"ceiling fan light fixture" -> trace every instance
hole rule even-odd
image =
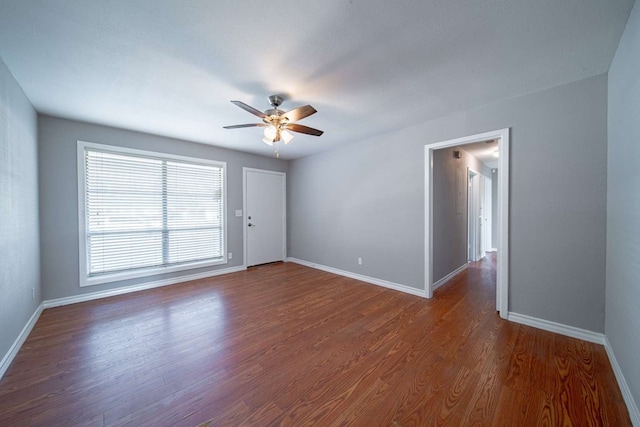
[[[264,139],[268,139],[272,142],[275,140],[277,133],[276,129],[273,125],[269,125],[265,127],[264,132]]]
[[[288,144],[294,137],[294,135],[286,130],[281,130],[280,134],[285,144]]]
[[[281,95],[273,95],[269,97],[270,104],[273,108],[263,112],[240,101],[231,101],[232,103],[246,111],[262,119],[262,123],[257,123],[227,126],[224,126],[225,129],[232,129],[252,127],[262,127],[264,128],[262,141],[269,146],[274,146],[276,159],[279,157],[278,146],[278,142],[283,141],[286,145],[294,138],[293,132],[316,136],[321,136],[323,131],[295,123],[298,121],[316,113],[318,111],[310,105],[301,106],[288,111],[284,111],[277,109],[284,100]]]

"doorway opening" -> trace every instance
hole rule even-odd
[[[425,297],[433,298],[434,282],[434,234],[442,231],[433,229],[434,209],[434,151],[442,149],[493,140],[497,142],[498,157],[497,198],[496,208],[492,215],[488,215],[491,203],[487,203],[487,192],[482,190],[492,182],[492,178],[484,178],[475,170],[467,171],[467,176],[461,179],[456,174],[456,183],[470,183],[474,184],[469,178],[474,172],[472,179],[477,179],[477,196],[473,199],[478,208],[484,207],[484,211],[477,210],[478,214],[474,220],[474,250],[468,250],[468,258],[477,261],[479,254],[485,253],[487,248],[491,250],[497,249],[496,264],[496,306],[502,318],[508,318],[508,231],[509,205],[508,201],[509,191],[509,128],[498,130],[440,142],[425,146]],[[489,245],[491,229],[489,225],[491,216],[495,216],[495,242]],[[472,192],[460,190],[456,196],[456,206],[462,198]],[[467,229],[471,227],[467,222]]]

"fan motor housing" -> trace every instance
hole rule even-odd
[[[280,116],[284,114],[285,112],[285,111],[275,108],[273,109],[265,110],[264,113],[265,114],[268,116]]]
[[[277,107],[281,105],[284,100],[283,97],[282,97],[278,95],[272,95],[268,97],[270,104],[271,105],[277,110]]]

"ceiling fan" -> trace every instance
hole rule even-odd
[[[286,112],[277,108],[284,102],[283,96],[275,95],[268,96],[272,108],[263,112],[240,101],[231,101],[232,103],[262,119],[262,123],[243,124],[239,125],[224,126],[225,129],[231,129],[251,127],[264,127],[263,142],[270,146],[275,146],[275,154],[278,158],[279,156],[277,143],[282,140],[287,145],[293,138],[292,132],[296,132],[316,136],[322,135],[323,131],[295,123],[317,112],[317,110],[310,105],[299,107]]]

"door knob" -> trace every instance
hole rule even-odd
[[[250,227],[255,226],[254,224],[250,223],[248,223],[249,228]]]

